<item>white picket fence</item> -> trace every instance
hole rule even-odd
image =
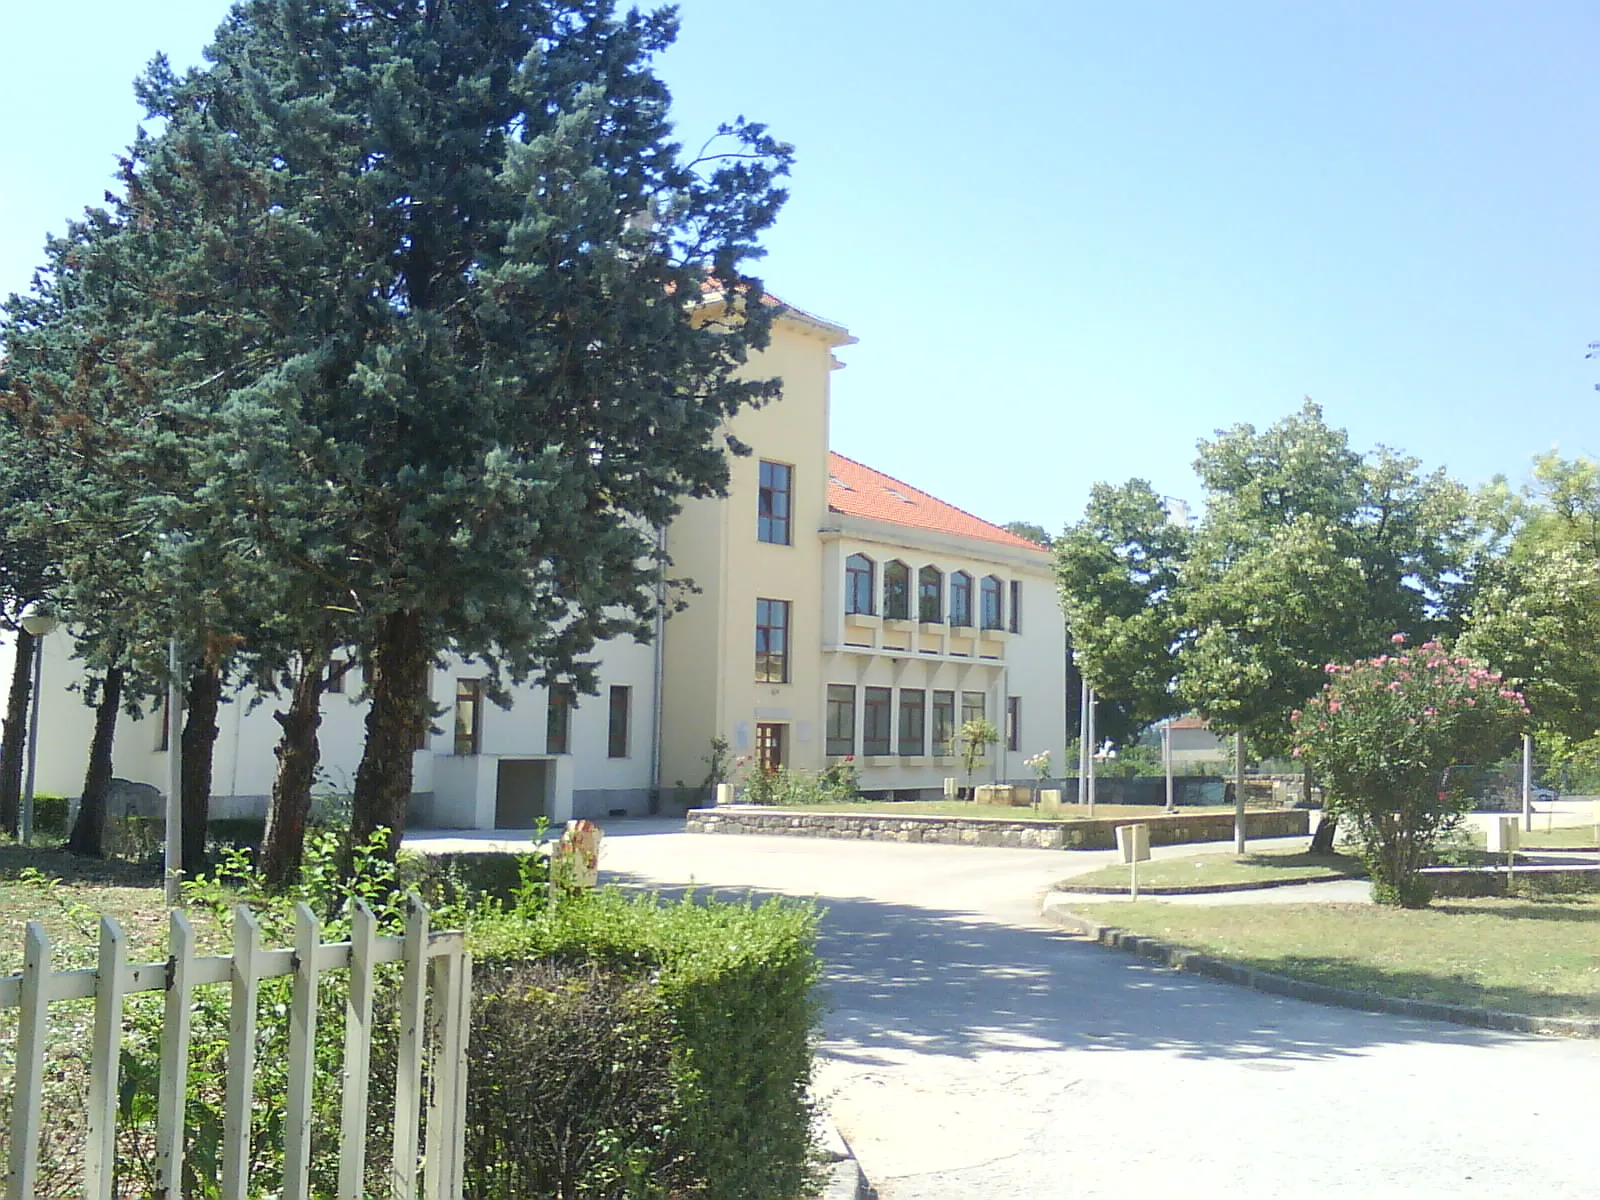
[[[470,957],[460,932],[429,932],[429,912],[412,896],[403,937],[380,937],[372,911],[358,903],[349,942],[322,943],[320,924],[307,905],[297,905],[294,948],[265,949],[256,917],[242,904],[235,909],[234,950],[230,956],[198,957],[192,925],[180,909],[170,912],[168,963],[129,964],[125,936],[115,919],[101,917],[98,967],[90,970],[52,971],[50,942],[39,923],[28,923],[23,974],[0,978],[0,1008],[20,1007],[5,1200],[33,1200],[41,1130],[46,1037],[51,1004],[94,999],[83,1195],[88,1200],[113,1200],[123,1006],[125,996],[165,990],[157,1113],[157,1200],[176,1200],[181,1195],[192,992],[201,986],[231,986],[221,1190],[223,1200],[248,1200],[259,982],[292,975],[282,1200],[308,1200],[318,987],[325,971],[351,971],[345,1028],[338,1200],[361,1200],[364,1193],[375,971],[382,963],[402,963],[393,1129],[393,1200],[457,1200],[461,1196],[467,1045],[470,1022]],[[424,1061],[432,1054],[428,1106],[419,1170],[419,1147]]]

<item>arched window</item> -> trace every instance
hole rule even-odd
[[[892,560],[885,564],[883,573],[884,591],[884,603],[883,614],[886,619],[910,620],[910,571],[908,565],[898,560]]]
[[[853,554],[846,561],[846,597],[845,612],[850,613],[873,614],[876,610],[874,602],[875,588],[875,565],[872,559],[862,554]]]
[[[941,621],[943,609],[943,574],[934,566],[925,566],[920,569],[918,577],[918,606],[919,620],[926,623],[936,623]]]
[[[994,576],[987,576],[982,580],[981,591],[981,624],[984,629],[1003,629],[1003,587],[1001,579]]]
[[[951,576],[950,587],[950,625],[971,627],[973,608],[973,578],[967,573],[958,571]]]

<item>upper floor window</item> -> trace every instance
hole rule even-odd
[[[875,584],[875,565],[873,560],[862,554],[853,554],[846,560],[846,613],[874,614],[877,610],[874,602]]]
[[[1020,580],[1012,580],[1009,585],[1010,596],[1009,617],[1009,632],[1016,634],[1020,634],[1020,616],[1022,584]]]
[[[788,683],[788,653],[790,605],[787,600],[757,599],[756,620],[755,670],[756,681],[770,683]]]
[[[928,623],[937,623],[941,621],[943,584],[943,575],[936,567],[925,566],[920,569],[918,577],[918,606],[919,620]]]
[[[971,626],[973,609],[973,578],[965,572],[956,572],[951,576],[950,587],[950,624],[957,626]]]
[[[885,564],[883,573],[884,587],[884,603],[883,614],[885,618],[906,620],[910,618],[910,569],[904,562],[894,560]]]
[[[762,460],[759,470],[758,539],[763,542],[786,545],[791,544],[790,517],[793,468],[787,465]]]
[[[1003,629],[1003,596],[1002,581],[994,576],[987,576],[981,582],[981,624],[984,629]]]

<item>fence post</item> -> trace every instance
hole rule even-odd
[[[249,1177],[259,980],[257,959],[261,938],[260,927],[250,910],[242,904],[235,907],[233,959],[231,969],[230,1037],[227,1063],[222,1164],[222,1200],[248,1200]]]
[[[119,1095],[119,1069],[127,959],[127,941],[116,920],[102,916],[100,923],[100,939],[96,981],[94,1031],[91,1045],[84,1189],[85,1200],[111,1200],[115,1176],[116,1150],[116,1120]]]
[[[427,970],[428,912],[414,892],[409,898],[403,950],[403,977],[400,1003],[392,1161],[392,1200],[416,1200],[416,1176],[418,1161],[418,1138]]]
[[[27,922],[26,938],[7,1179],[6,1200],[33,1200],[39,1141],[45,1040],[48,1012],[47,984],[51,974],[50,944],[42,925],[36,922]]]
[[[160,1051],[160,1073],[157,1102],[157,1200],[177,1200],[182,1194],[182,1173],[185,1143],[185,1110],[191,1019],[191,967],[194,956],[195,934],[184,912],[173,910],[169,915],[169,959]]]
[[[426,1167],[424,1193],[428,1200],[449,1200],[454,1194],[450,1189],[456,1174],[455,1163],[459,1150],[456,1131],[461,1125],[460,1114],[455,1108],[464,1050],[461,1023],[462,966],[463,952],[456,950],[433,961],[433,1061],[424,1153]]]
[[[369,1070],[371,1045],[376,921],[365,901],[356,900],[352,919],[351,960],[343,1070],[340,1170],[338,1200],[361,1200],[365,1194],[364,1182],[369,1092]]]
[[[317,953],[320,943],[321,926],[309,906],[302,902],[295,905],[295,967],[291,999],[288,1086],[285,1119],[285,1144],[283,1196],[286,1200],[306,1200],[309,1194],[310,1141],[315,1064],[318,979]]]

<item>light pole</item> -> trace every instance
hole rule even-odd
[[[169,759],[169,769],[166,810],[164,861],[164,891],[166,904],[171,908],[180,905],[182,814],[181,794],[182,774],[181,723],[183,693],[179,678],[178,638],[174,637],[169,641],[169,684],[167,702],[167,740]]]
[[[59,626],[59,621],[49,609],[35,605],[21,619],[22,629],[35,638],[33,686],[29,721],[25,787],[20,810],[20,832],[22,844],[30,844],[33,826],[36,766],[44,639]]]
[[[1174,793],[1174,787],[1171,752],[1171,717],[1162,724],[1162,738],[1163,760],[1165,779],[1165,808],[1168,813],[1175,812]]]

